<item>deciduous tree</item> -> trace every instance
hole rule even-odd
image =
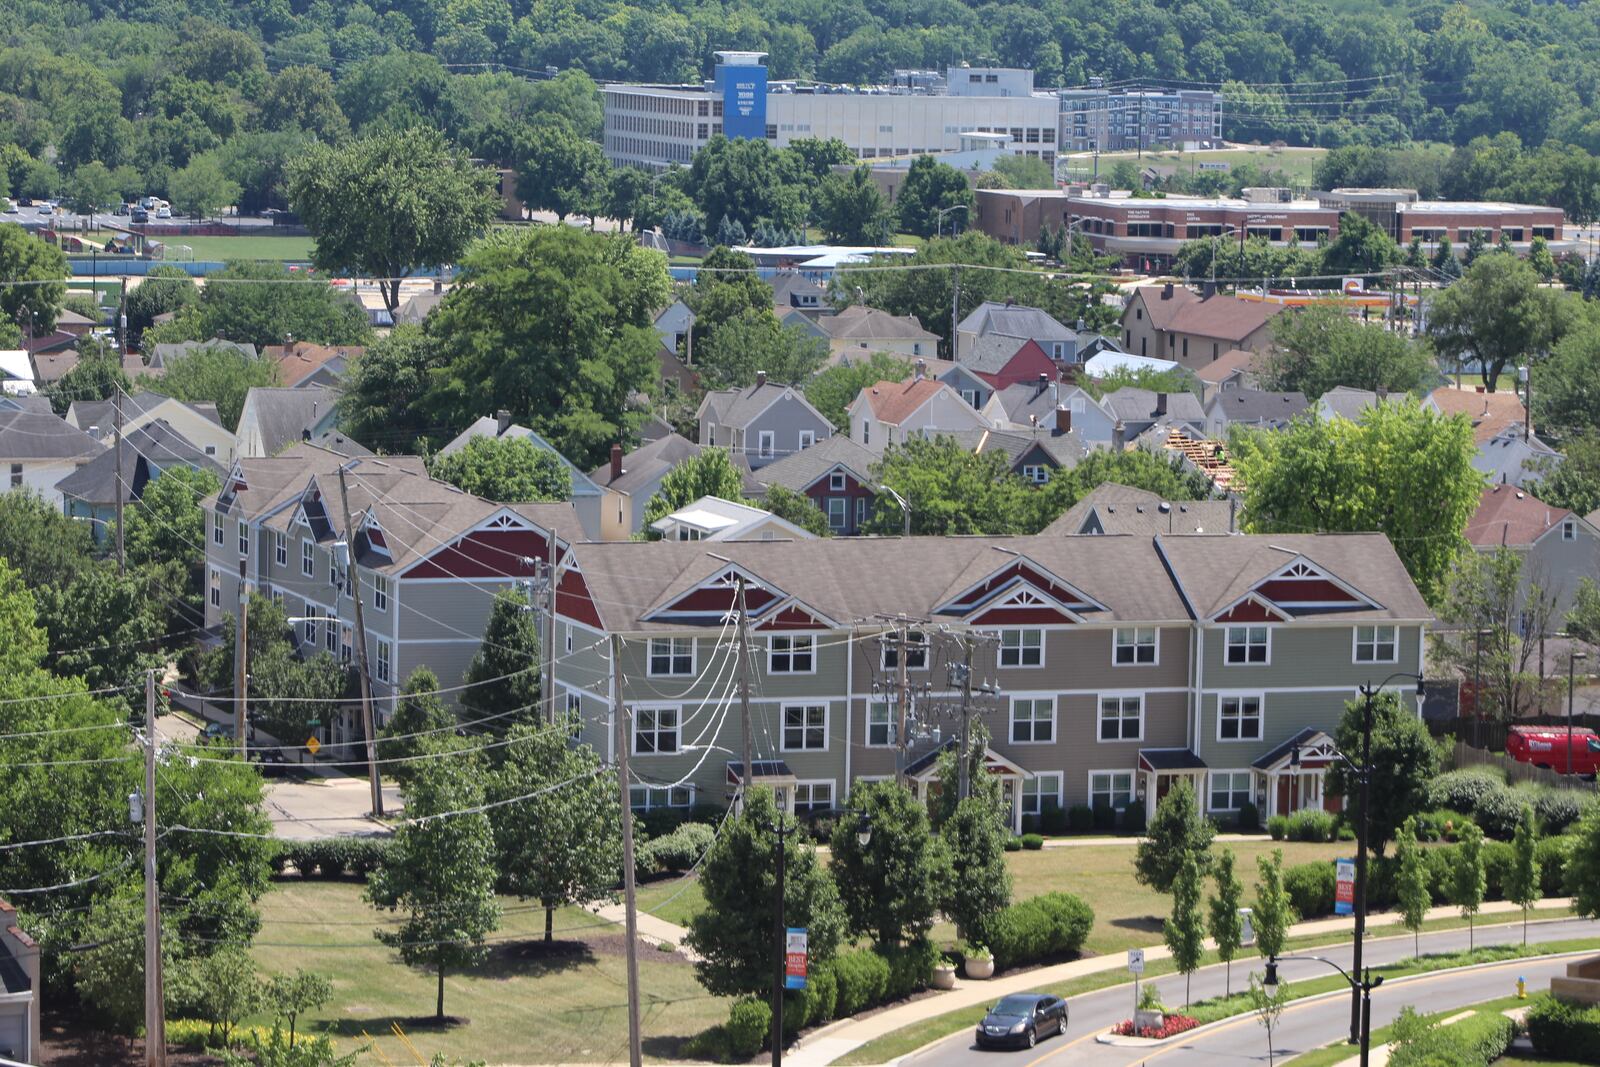
[[[525,591],[513,587],[495,594],[481,644],[468,666],[460,699],[463,706],[480,721],[494,722],[501,731],[519,720],[535,720],[540,717],[541,665],[539,625]]]
[[[938,232],[954,235],[967,228],[974,220],[968,217],[973,205],[973,195],[964,174],[930,155],[915,158],[908,169],[896,199],[896,206],[900,224],[905,231],[921,237],[932,237]],[[962,208],[957,210],[947,210],[942,219],[938,216],[939,209]]]
[[[172,398],[189,402],[208,402],[216,405],[218,417],[228,429],[236,429],[250,388],[277,384],[276,365],[262,356],[253,356],[232,344],[206,344],[194,347],[167,362],[158,381],[141,374],[141,384],[161,391]]]
[[[847,175],[830,174],[821,179],[816,191],[813,213],[829,242],[846,245],[882,245],[887,243],[893,231],[893,214],[886,199],[874,183],[869,168],[859,167]]]
[[[1541,898],[1540,864],[1536,854],[1536,835],[1533,812],[1530,806],[1524,804],[1513,840],[1513,857],[1511,865],[1505,876],[1504,894],[1506,899],[1521,908],[1523,919],[1523,940],[1526,945],[1528,908]]]
[[[380,728],[379,757],[390,762],[388,773],[404,786],[408,781],[417,756],[424,752],[431,739],[450,733],[458,721],[438,694],[440,687],[437,676],[429,668],[422,666],[414,669],[405,679],[399,699],[386,724]]]
[[[235,203],[242,190],[241,186],[227,177],[218,159],[209,153],[194,158],[189,164],[173,174],[167,184],[174,208],[180,213],[196,220],[215,216],[223,207]]]
[[[1414,955],[1420,956],[1420,931],[1432,902],[1429,871],[1416,837],[1416,817],[1411,815],[1405,821],[1396,838],[1396,901],[1404,926],[1414,933]]]
[[[854,819],[844,818],[835,823],[829,871],[836,884],[850,934],[870,937],[881,950],[925,939],[933,923],[940,896],[940,887],[950,877],[948,862],[939,840],[931,833],[926,810],[904,786],[892,781],[859,784],[850,790],[851,807],[864,810],[873,830],[868,845],[860,844]]]
[[[66,294],[67,260],[61,251],[26,232],[19,226],[0,226],[0,312],[30,337],[49,334],[54,328],[58,311]]]
[[[553,212],[562,222],[570,215],[596,216],[605,207],[609,167],[599,145],[578,134],[564,123],[546,121],[530,127],[517,144],[517,195],[529,208]]]
[[[1337,386],[1403,394],[1419,388],[1433,371],[1432,359],[1422,346],[1401,334],[1379,326],[1362,324],[1350,318],[1343,309],[1330,304],[1313,306],[1273,320],[1274,354],[1267,362],[1266,383],[1271,390],[1301,391],[1312,401]]]
[[[818,537],[826,537],[832,534],[827,515],[807,496],[784,485],[773,484],[768,486],[764,498],[751,502],[754,506],[758,506]]]
[[[959,802],[939,830],[950,864],[949,876],[943,881],[940,908],[956,925],[958,937],[970,943],[988,945],[990,938],[989,921],[1011,902],[1012,878],[1005,860],[1004,844],[1009,835],[1000,812],[989,797],[970,796]]]
[[[800,385],[827,359],[828,347],[825,341],[796,325],[780,323],[769,306],[756,310],[746,310],[736,317],[722,322],[711,335],[697,344],[695,364],[705,386],[710,389],[745,388],[756,383],[758,373],[765,373],[769,382]]]
[[[1288,929],[1296,919],[1291,899],[1283,884],[1283,854],[1281,849],[1274,849],[1270,858],[1264,855],[1257,858],[1259,880],[1256,884],[1253,916],[1258,955],[1268,958],[1283,954]]]
[[[1202,874],[1209,870],[1211,862],[1210,847],[1216,831],[1214,826],[1200,813],[1194,789],[1186,779],[1179,779],[1161,800],[1143,838],[1139,841],[1134,858],[1135,880],[1160,892],[1169,892],[1180,873],[1186,858],[1192,856]]]
[[[1440,292],[1429,307],[1428,332],[1437,353],[1448,361],[1468,361],[1481,369],[1488,389],[1495,392],[1499,377],[1509,363],[1514,367],[1518,360],[1542,361],[1559,341],[1576,327],[1583,316],[1579,302],[1561,291],[1542,287],[1538,275],[1527,263],[1514,257],[1489,255],[1475,260],[1459,281]]]
[[[1429,635],[1431,652],[1436,659],[1453,667],[1462,677],[1472,677],[1477,686],[1474,701],[1476,715],[1508,720],[1533,711],[1541,683],[1535,658],[1539,644],[1537,635],[1554,631],[1558,627],[1557,594],[1546,575],[1528,573],[1525,558],[1515,550],[1503,547],[1491,552],[1466,552],[1457,560],[1436,613],[1449,627]]]
[[[742,498],[744,481],[741,471],[733,463],[726,449],[710,447],[701,450],[698,455],[677,465],[663,479],[659,488],[646,504],[644,521],[645,527],[706,495],[736,501]]]
[[[1009,470],[1003,452],[973,453],[950,437],[943,436],[931,439],[918,437],[890,446],[872,472],[875,482],[889,485],[910,503],[911,532],[915,535],[1010,534],[1027,532],[1033,527],[1034,490]],[[903,514],[890,494],[880,493],[863,529],[870,533],[897,534],[903,530]]]
[[[1483,833],[1472,821],[1464,821],[1458,832],[1458,842],[1450,871],[1449,892],[1451,903],[1455,904],[1469,923],[1469,952],[1473,948],[1475,929],[1475,917],[1484,899],[1487,883],[1482,851]]]
[[[1173,897],[1172,912],[1163,924],[1163,937],[1176,969],[1186,980],[1186,1006],[1190,1001],[1190,979],[1202,960],[1204,952],[1205,926],[1202,906],[1201,871],[1194,852],[1184,853],[1171,887]]]
[[[456,452],[434,456],[429,466],[432,477],[454,485],[466,492],[498,502],[562,501],[567,498],[571,490],[570,472],[555,453],[538,447],[525,437],[474,437]]]
[[[1208,915],[1207,929],[1215,945],[1218,958],[1225,963],[1225,995],[1231,995],[1231,961],[1242,945],[1243,929],[1241,911],[1243,900],[1243,886],[1236,872],[1235,857],[1232,849],[1224,849],[1219,852],[1214,872],[1217,892],[1207,901]]]
[[[1438,770],[1438,755],[1426,726],[1396,692],[1385,689],[1372,698],[1372,724],[1369,785],[1371,809],[1368,815],[1367,846],[1380,855],[1406,819],[1427,809],[1427,785]],[[1362,729],[1365,698],[1359,697],[1347,703],[1334,736],[1339,750],[1358,760],[1363,750]],[[1358,807],[1359,787],[1354,773],[1342,761],[1331,764],[1327,777],[1327,789],[1346,798],[1347,810]]]
[[[806,399],[837,428],[848,430],[849,423],[846,409],[863,388],[881,381],[898,381],[910,375],[910,368],[905,360],[885,352],[876,352],[848,363],[841,362],[815,374],[802,386]]]

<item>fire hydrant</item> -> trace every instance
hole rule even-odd
[[[1525,977],[1519,976],[1516,982],[1518,999],[1527,999],[1526,986],[1526,982]]]

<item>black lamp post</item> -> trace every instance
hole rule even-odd
[[[774,969],[772,995],[771,1064],[775,1067],[781,1067],[783,1050],[783,997],[785,985],[786,941],[786,925],[784,917],[785,847],[786,837],[798,831],[798,823],[786,823],[780,809],[776,820],[767,827],[776,836],[774,926]],[[838,813],[857,815],[857,840],[864,847],[871,841],[871,822],[865,810],[847,809]]]
[[[1359,1067],[1368,1067],[1370,1047],[1370,999],[1372,990],[1381,985],[1384,979],[1381,975],[1373,979],[1369,968],[1362,970],[1358,964],[1353,975],[1332,961],[1318,956],[1272,956],[1267,961],[1263,989],[1269,999],[1275,998],[1278,990],[1277,964],[1282,960],[1312,960],[1323,963],[1335,969],[1351,985],[1353,994],[1360,1006],[1358,1033],[1352,1036],[1352,1043],[1359,1043]],[[1359,941],[1356,949],[1359,956]],[[1356,974],[1361,976],[1358,981]]]
[[[1574,739],[1573,726],[1575,665],[1577,661],[1587,659],[1587,653],[1573,649],[1569,651],[1567,727],[1566,773],[1569,777],[1573,772],[1573,745]]]

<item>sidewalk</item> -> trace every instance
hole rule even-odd
[[[683,944],[688,932],[685,928],[665,921],[645,912],[639,911],[636,916],[637,931],[640,938],[653,945],[668,944],[674,946],[677,952],[693,962],[700,958]],[[624,905],[618,903],[604,905],[590,909],[598,918],[623,926],[626,918]]]
[[[958,978],[953,990],[907,1003],[864,1018],[841,1020],[806,1037],[801,1045],[786,1053],[785,1060],[793,1067],[824,1067],[871,1040],[951,1011],[986,1004],[1006,994],[1059,984],[1076,978],[1126,968],[1126,956],[1119,954],[1077,960],[984,981],[969,981]],[[1353,918],[1341,917],[1298,923],[1287,932],[1292,938],[1350,933],[1353,929]],[[1506,901],[1484,903],[1479,917],[1519,913],[1521,909]],[[1541,901],[1535,910],[1570,909],[1571,898],[1553,898]],[[1441,906],[1429,910],[1427,919],[1454,918],[1460,913],[1454,906]],[[1169,958],[1171,953],[1161,945],[1145,948],[1146,962]],[[1369,926],[1383,922],[1388,913],[1369,915]],[[1215,947],[1208,938],[1207,949]]]

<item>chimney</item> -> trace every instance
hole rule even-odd
[[[512,420],[510,412],[505,409],[501,409],[496,412],[496,430],[497,436],[503,436],[511,426]]]
[[[1048,387],[1048,375],[1042,372],[1038,375],[1036,397],[1043,394]]]
[[[1124,450],[1125,444],[1125,424],[1119,419],[1114,425],[1113,429],[1111,446],[1113,451],[1119,452]]]
[[[1161,295],[1161,299],[1166,300],[1172,299],[1174,295],[1174,285],[1171,281],[1164,284]]]
[[[1055,409],[1055,429],[1057,434],[1069,434],[1072,428],[1070,409],[1067,406],[1058,404]]]
[[[613,481],[619,478],[623,473],[623,451],[620,443],[615,443],[611,446],[610,457],[610,477]]]
[[[1202,287],[1202,299],[1208,299],[1216,295],[1217,290],[1215,281],[1206,280]]]
[[[919,358],[914,361],[914,380],[920,381],[926,378],[927,366],[925,359]]]
[[[757,371],[756,376],[756,384],[758,388],[764,386],[767,382],[767,375],[765,371]]]
[[[437,276],[433,279],[433,286],[432,290],[435,295],[442,294],[442,278]]]
[[[1157,417],[1165,416],[1168,412],[1168,395],[1164,393],[1157,393],[1155,401],[1155,413]]]
[[[1082,333],[1086,331],[1086,320],[1080,316],[1076,321],[1076,328],[1077,332]]]

